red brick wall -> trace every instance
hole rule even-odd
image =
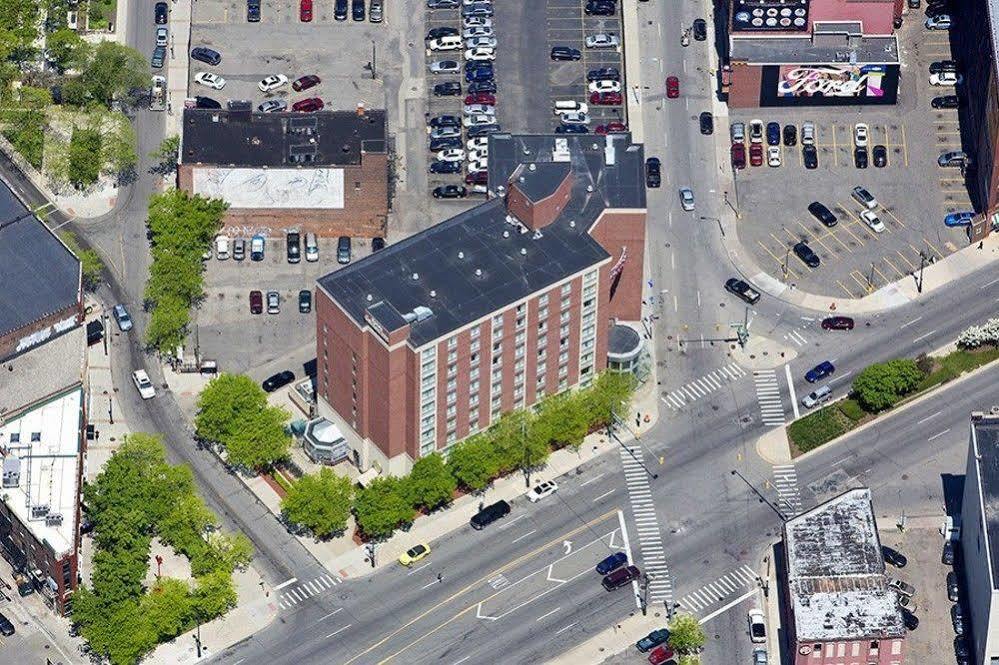
[[[795,665],[853,665],[857,663],[884,665],[897,665],[905,662],[906,642],[905,638],[872,640],[878,643],[875,656],[870,649],[871,640],[852,641],[848,640],[825,642],[802,642],[794,646],[793,651]],[[900,642],[900,650],[898,654],[892,654],[892,644],[896,641]],[[801,653],[803,646],[808,653]],[[855,647],[858,653],[853,656]]]
[[[18,352],[17,345],[23,338],[35,333],[66,319],[76,314],[76,320],[82,324],[83,318],[82,293],[78,303],[53,313],[29,325],[13,331],[0,337],[0,358],[5,358]]]
[[[601,268],[601,283],[606,283],[608,290],[607,307],[601,307],[603,316],[616,318],[635,322],[641,318],[641,305],[644,280],[644,256],[646,212],[604,212],[590,230],[590,234],[613,258]],[[628,255],[613,296],[610,296],[609,287],[611,283],[610,272],[620,257],[625,246],[627,249]]]
[[[728,104],[730,108],[757,108],[760,104],[760,92],[762,73],[762,67],[732,62],[732,77],[729,92]]]
[[[533,230],[541,229],[550,224],[556,219],[570,198],[573,178],[570,172],[553,194],[539,201],[533,203],[519,188],[516,182],[510,185],[506,199],[507,210],[519,220]]]
[[[302,233],[313,232],[322,237],[334,237],[342,235],[357,237],[385,237],[388,208],[388,156],[384,154],[364,154],[361,166],[344,167],[344,209],[230,209],[223,220],[224,225],[230,227],[269,227],[273,233],[291,227],[300,229]],[[181,164],[178,170],[178,187],[188,192],[193,192],[193,170],[198,164]]]

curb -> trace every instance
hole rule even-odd
[[[951,381],[939,384],[911,398],[894,408],[876,417],[869,422],[824,443],[792,460],[795,463],[833,444],[839,443],[843,440],[872,426],[895,414],[900,413],[932,396],[940,389],[956,385],[980,373],[999,365],[999,358],[963,374]],[[828,404],[830,406],[842,400],[837,400]]]

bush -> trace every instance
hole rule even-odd
[[[934,359],[928,356],[924,353],[917,355],[916,361],[916,365],[924,374],[929,374],[933,369],[935,365]]]
[[[82,277],[84,289],[94,291],[98,288],[102,280],[104,265],[97,252],[92,249],[82,249],[75,235],[69,231],[60,231],[59,236],[82,263]]]
[[[957,341],[958,346],[962,348],[969,349],[978,348],[982,346],[995,346],[999,345],[999,317],[990,319],[980,326],[972,326],[962,332]]]
[[[845,399],[837,404],[841,413],[855,423],[863,419],[867,414],[856,400],[852,399]]]
[[[101,161],[100,157],[102,141],[100,133],[95,130],[76,127],[72,133],[69,148],[69,167],[68,178],[70,183],[78,189],[83,189],[96,183],[99,177]]]
[[[807,452],[841,435],[852,427],[835,404],[823,408],[811,414],[793,422],[788,428],[788,436],[802,452]]]
[[[924,374],[913,359],[896,359],[887,362],[874,364],[862,370],[853,383],[853,391],[859,402],[867,411],[878,412],[894,406],[902,397],[916,389],[924,378]]]

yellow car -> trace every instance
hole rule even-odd
[[[408,566],[428,556],[431,551],[428,545],[420,544],[410,549],[399,557],[400,565]]]

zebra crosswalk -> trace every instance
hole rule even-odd
[[[295,585],[281,589],[279,595],[278,606],[283,609],[288,609],[309,598],[331,589],[343,580],[337,576],[325,574],[308,581],[298,581]]]
[[[735,381],[744,376],[748,373],[735,362],[731,362],[666,394],[661,400],[673,409],[681,409],[714,392],[726,384]]]
[[[679,602],[682,608],[701,613],[715,605],[722,603],[738,593],[742,593],[758,585],[758,576],[747,564],[742,566],[682,597]]]
[[[764,425],[777,426],[784,425],[786,421],[784,412],[784,408],[780,391],[780,387],[775,370],[757,370],[753,372],[755,388],[761,413],[761,419]]]
[[[649,484],[648,473],[639,461],[642,451],[638,446],[629,446],[623,443],[620,453],[643,562],[643,570],[648,576],[648,603],[672,602],[673,594],[672,581],[665,555],[663,542]]]
[[[800,347],[804,346],[808,344],[808,340],[802,333],[793,329],[783,335],[783,339]]]
[[[773,466],[774,483],[778,496],[778,504],[788,517],[794,517],[802,511],[802,502],[800,496],[795,466],[791,464]]]

